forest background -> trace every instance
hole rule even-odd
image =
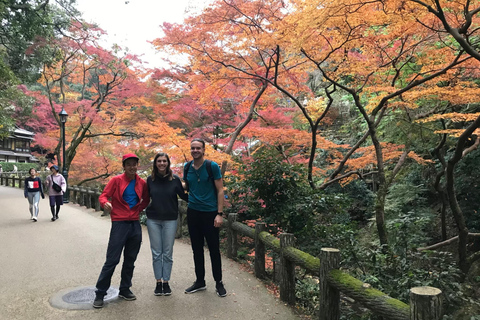
[[[371,1],[357,0],[314,1],[218,0],[178,24],[164,23],[152,45],[165,56],[166,69],[148,69],[141,59],[120,46],[102,47],[100,40],[108,35],[96,25],[84,22],[72,0],[10,0],[1,2],[2,27],[0,31],[0,135],[5,136],[16,125],[35,132],[35,153],[42,163],[55,163],[69,171],[69,183],[102,187],[110,177],[121,172],[120,157],[125,152],[136,152],[141,158],[141,175],[148,176],[154,154],[160,151],[169,153],[176,173],[181,175],[182,164],[189,159],[189,139],[199,136],[208,142],[206,157],[223,164],[229,212],[238,212],[243,222],[266,221],[271,232],[294,232],[299,248],[316,256],[322,247],[338,247],[342,253],[342,269],[399,300],[408,301],[408,288],[427,284],[441,289],[445,296],[445,319],[480,319],[479,294],[480,222],[478,201],[480,194],[478,182],[480,107],[479,71],[480,55],[480,1],[400,0]],[[317,279],[299,270],[297,276],[297,307],[307,314],[316,309]],[[352,301],[343,309],[343,319],[374,319],[370,314]],[[60,137],[60,120],[57,114],[63,109],[69,114],[65,137]],[[252,245],[245,241],[242,251],[248,261]],[[66,159],[59,157],[63,140],[66,144]]]

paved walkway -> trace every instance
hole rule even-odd
[[[219,298],[215,293],[213,280],[211,273],[207,273],[207,291],[188,295],[182,291],[194,281],[192,253],[189,245],[177,240],[174,249],[174,263],[171,282],[173,292],[172,296],[154,296],[153,292],[155,284],[151,262],[151,256],[146,228],[144,228],[143,243],[137,260],[134,274],[132,291],[138,296],[136,301],[113,300],[102,309],[70,310],[53,307],[51,302],[59,293],[72,291],[80,287],[93,287],[104,261],[110,226],[110,217],[101,217],[100,213],[72,204],[63,205],[59,215],[60,219],[51,223],[49,208],[47,199],[40,201],[39,222],[31,222],[28,207],[28,202],[23,196],[23,190],[0,186],[0,284],[0,319],[160,319],[297,319],[293,312],[281,302],[275,299],[254,276],[241,270],[238,264],[223,257],[224,282],[229,295],[225,298]],[[112,280],[112,286],[119,286],[119,265]],[[211,270],[207,264],[207,271]]]

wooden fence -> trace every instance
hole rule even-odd
[[[355,300],[356,302],[369,309],[376,315],[390,320],[437,320],[442,318],[442,291],[432,287],[418,287],[410,289],[410,305],[390,297],[382,292],[340,270],[340,250],[332,248],[322,248],[320,257],[316,258],[294,247],[294,235],[289,233],[280,234],[279,239],[265,231],[266,227],[265,223],[257,222],[254,229],[236,221],[238,214],[232,213],[228,215],[227,228],[227,256],[234,259],[237,255],[238,245],[237,239],[239,234],[254,239],[255,247],[255,258],[254,263],[255,275],[260,278],[264,278],[266,273],[265,268],[265,251],[266,247],[278,253],[280,257],[280,298],[290,304],[295,304],[295,267],[299,266],[305,269],[310,273],[319,277],[319,309],[318,318],[322,320],[338,320],[340,316],[340,293]]]
[[[15,172],[17,173],[9,172],[4,172],[0,173],[0,185],[5,186],[9,186],[13,187],[24,188],[24,184],[25,178],[29,176],[28,172]]]
[[[319,277],[319,307],[318,318],[322,320],[340,320],[340,293],[350,298],[384,319],[399,320],[438,320],[442,318],[442,291],[432,287],[416,287],[410,289],[410,304],[408,305],[377,290],[339,269],[340,261],[340,250],[333,248],[322,248],[319,259],[294,247],[294,234],[283,233],[277,238],[267,232],[265,223],[257,222],[254,229],[237,221],[237,213],[229,213],[228,219],[224,219],[224,226],[227,230],[227,257],[233,259],[237,258],[238,244],[238,235],[246,236],[254,240],[255,248],[254,268],[256,277],[261,278],[266,278],[265,261],[266,247],[279,254],[280,278],[280,299],[292,305],[295,303],[295,270],[297,266],[304,268],[310,273]],[[100,194],[99,190],[75,186],[69,188],[71,202],[97,210],[101,210],[98,198]],[[0,185],[24,188],[22,178],[3,173],[0,177]],[[181,204],[179,217],[181,229],[183,215],[185,216],[185,206]],[[180,228],[177,232],[177,236],[182,233]]]

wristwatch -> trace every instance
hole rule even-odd
[[[217,215],[221,216],[222,218],[223,216],[223,212],[218,212]]]

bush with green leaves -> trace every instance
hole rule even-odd
[[[28,163],[8,162],[0,162],[0,164],[2,167],[3,172],[11,172],[14,170],[14,166],[16,166],[18,172],[28,172],[30,168],[35,168],[38,172],[41,168],[41,165],[37,163]]]
[[[321,203],[306,181],[306,172],[304,166],[289,164],[278,157],[278,152],[273,149],[265,149],[258,152],[251,162],[240,165],[238,176],[243,178],[231,177],[225,181],[230,191],[231,211],[240,212],[242,220],[255,219],[260,218],[269,225],[274,225],[286,232],[297,233],[313,223],[312,218],[317,211],[315,205]]]
[[[436,225],[436,218],[434,210],[432,209],[427,197],[428,191],[425,185],[413,179],[404,179],[401,183],[397,183],[390,187],[385,204],[386,222],[389,238],[389,242],[393,250],[407,250],[422,246],[429,241],[432,235],[437,235],[440,231],[434,229]]]

